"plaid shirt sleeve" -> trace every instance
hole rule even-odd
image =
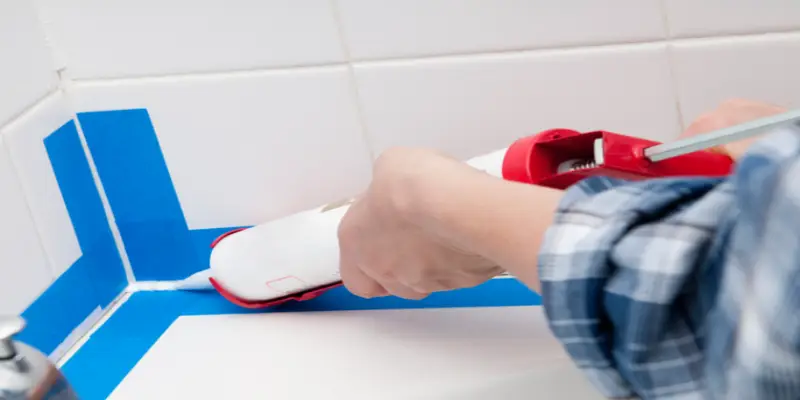
[[[545,237],[538,260],[543,302],[550,328],[588,379],[607,397],[657,399],[800,399],[800,128],[787,128],[762,138],[738,164],[733,174],[726,179],[711,178],[659,179],[637,182],[628,182],[600,177],[589,178],[569,188]]]

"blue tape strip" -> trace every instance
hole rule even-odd
[[[104,207],[81,142],[74,121],[71,120],[44,140],[50,160],[82,253],[82,257],[88,265],[88,273],[95,286],[101,304],[107,305],[120,293],[127,283],[123,264],[107,219]]]
[[[27,324],[26,328],[18,335],[18,339],[38,349],[46,354],[50,354],[71,332],[95,310],[98,306],[102,306],[89,272],[97,266],[81,257],[39,296],[22,314]]]
[[[122,291],[127,283],[123,265],[110,229],[98,190],[96,186],[74,122],[70,120],[44,140],[45,147],[77,238],[82,253],[81,257],[60,276],[36,301],[22,313],[29,326],[20,334],[20,339],[47,353],[51,352],[92,312],[99,306],[105,307]]]
[[[288,303],[281,307],[267,310],[251,310],[238,307],[228,302],[213,292],[136,292],[92,337],[66,364],[62,369],[82,400],[106,399],[133,367],[178,317],[184,315],[250,314],[258,313],[357,310],[520,306],[541,305],[541,298],[515,279],[495,279],[473,288],[437,293],[419,301],[413,301],[390,297],[366,300],[352,295],[341,287],[330,291],[311,301]]]
[[[135,276],[139,280],[173,280],[185,278],[191,274],[207,267],[198,259],[194,243],[186,222],[154,129],[147,111],[141,109],[79,113],[78,117],[111,207]]]

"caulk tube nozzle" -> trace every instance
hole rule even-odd
[[[504,148],[487,154],[469,159],[466,163],[474,168],[484,171],[490,175],[500,178],[502,178],[502,168],[507,148]]]
[[[209,268],[198,272],[180,281],[176,282],[175,290],[213,290],[213,287],[208,279],[213,276],[212,274],[212,270]]]

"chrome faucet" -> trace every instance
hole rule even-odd
[[[21,332],[25,326],[25,320],[20,317],[0,317],[0,400],[77,400],[78,398],[65,378],[52,362],[42,353],[34,348],[23,343],[13,340],[13,336]]]

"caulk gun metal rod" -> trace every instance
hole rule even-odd
[[[677,141],[654,146],[645,149],[644,154],[649,160],[655,162],[709,148],[748,138],[778,127],[800,121],[800,110],[793,110],[784,113],[751,121]]]

